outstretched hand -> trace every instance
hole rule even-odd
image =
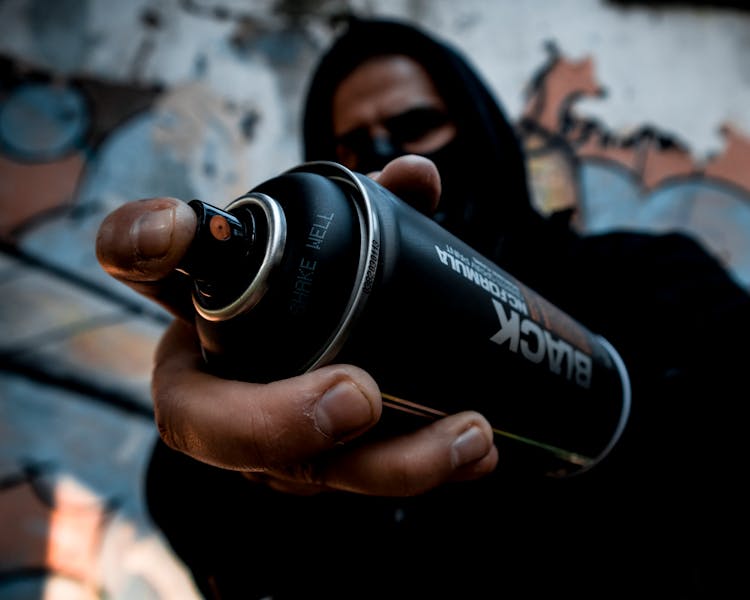
[[[361,436],[379,421],[383,407],[377,383],[364,371],[352,365],[327,365],[300,376],[264,384],[222,379],[206,372],[193,322],[191,294],[187,279],[175,270],[193,239],[197,222],[193,210],[182,200],[163,197],[129,202],[108,215],[99,228],[96,251],[101,265],[111,276],[170,310],[177,317],[164,333],[156,352],[152,388],[156,420],[161,438],[171,447],[209,464],[242,472],[247,477],[280,490],[303,494],[331,490],[346,490],[366,494],[394,496],[416,495],[449,481],[476,479],[494,470],[498,460],[491,427],[479,413],[467,411],[437,420],[414,432],[387,439],[366,439]],[[370,174],[376,181],[425,213],[435,209],[440,190],[439,177],[433,163],[418,156],[404,156],[388,164],[381,172]]]

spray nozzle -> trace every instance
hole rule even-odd
[[[252,212],[248,210],[237,214],[226,211],[199,200],[192,200],[188,203],[197,215],[197,225],[194,239],[187,253],[177,269],[193,278],[197,301],[213,308],[231,302],[247,284],[246,278],[242,274],[252,275],[253,251],[256,240],[256,225]]]

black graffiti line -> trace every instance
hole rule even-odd
[[[173,318],[164,312],[156,310],[128,298],[107,287],[98,284],[72,271],[42,260],[23,251],[16,246],[0,240],[0,252],[21,262],[30,267],[39,269],[55,277],[63,280],[96,296],[112,302],[125,312],[144,317],[162,325],[168,325]]]
[[[125,413],[153,420],[154,412],[152,406],[146,406],[138,396],[105,386],[86,379],[78,375],[70,373],[60,374],[48,372],[33,362],[6,352],[0,352],[0,371],[19,376],[38,384],[65,390],[80,396],[85,399],[118,409]]]

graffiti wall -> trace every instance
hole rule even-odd
[[[485,40],[492,39],[523,79],[502,88],[527,151],[536,207],[545,213],[567,209],[581,232],[595,233],[617,228],[685,231],[702,241],[750,289],[750,102],[745,113],[728,108],[725,119],[707,124],[722,134],[720,148],[710,156],[699,153],[682,132],[650,120],[623,125],[593,113],[591,106],[615,101],[604,89],[625,75],[599,68],[608,50],[592,41],[590,52],[566,46],[566,31],[581,30],[584,39],[601,40],[616,9],[602,2],[583,2],[555,24],[561,33],[553,40],[525,3],[454,2],[261,2],[177,0],[120,2],[87,0],[8,0],[0,3],[0,295],[0,592],[2,598],[198,598],[191,581],[152,525],[142,502],[143,471],[156,435],[149,395],[151,356],[169,316],[104,275],[94,256],[94,236],[103,216],[125,201],[157,195],[199,198],[221,205],[298,161],[298,112],[308,72],[332,35],[331,17],[342,10],[407,17],[423,23],[467,49],[485,48],[476,58],[492,82],[500,80]],[[684,7],[648,18],[674,19],[674,26],[707,22],[705,35],[720,38],[725,26],[750,40],[750,17],[736,8],[709,19],[719,8]],[[526,28],[534,54],[514,62],[514,46],[497,34]],[[632,30],[622,51],[637,43],[640,33]],[[668,79],[670,70],[657,61],[652,68]],[[647,106],[651,89],[636,90]]]
[[[718,124],[725,144],[719,154],[701,159],[674,133],[647,123],[623,134],[599,120],[585,117],[576,111],[578,101],[586,96],[601,97],[604,89],[597,78],[594,57],[570,61],[561,49],[551,43],[546,45],[550,57],[532,80],[523,114],[518,124],[528,151],[531,177],[539,210],[546,213],[571,209],[575,225],[581,232],[596,233],[618,228],[657,231],[677,230],[695,237],[716,254],[741,283],[750,288],[750,134],[727,122]]]

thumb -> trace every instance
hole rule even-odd
[[[194,212],[186,203],[174,198],[162,197],[126,203],[108,215],[101,224],[96,239],[96,253],[101,266],[112,276],[125,282],[153,282],[164,278],[175,268],[185,253],[194,235],[196,227],[196,217]]]
[[[197,219],[193,210],[184,202],[176,198],[160,197],[129,202],[119,207],[104,218],[98,230],[96,241],[96,255],[101,266],[110,275],[145,296],[164,306],[176,314],[188,314],[190,294],[187,289],[186,281],[175,270],[186,252],[195,234]]]

